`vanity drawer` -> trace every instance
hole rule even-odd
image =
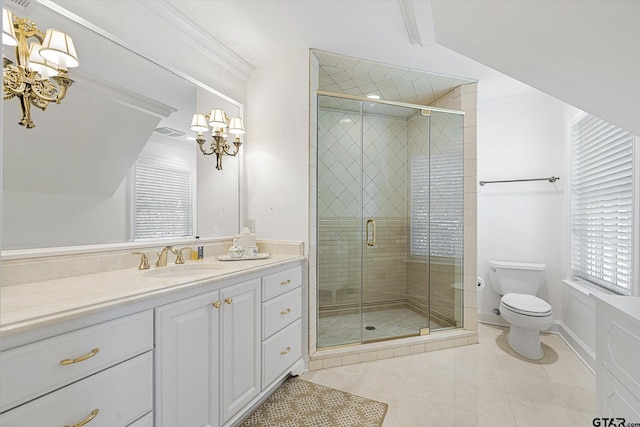
[[[0,415],[0,424],[4,427],[47,426],[67,426],[80,425],[94,414],[94,419],[86,423],[92,427],[124,427],[135,421],[152,410],[153,371],[152,351],[141,355],[84,379],[12,410]]]
[[[289,324],[301,317],[301,288],[297,288],[291,291],[263,303],[262,314],[262,338],[265,339]]]
[[[153,427],[153,412],[149,412],[148,414],[130,424],[128,427]]]
[[[286,371],[293,363],[301,357],[301,346],[302,342],[301,335],[301,320],[299,319],[281,331],[277,333],[267,340],[263,342],[262,349],[262,371],[263,389],[276,379],[279,375]]]
[[[91,374],[142,353],[153,348],[153,311],[147,311],[51,338],[4,352],[0,353],[0,363],[3,367],[0,371],[0,410],[4,411]]]
[[[302,278],[302,267],[297,267],[262,277],[262,289],[263,301],[266,301],[276,296],[280,295],[293,289],[301,286]]]

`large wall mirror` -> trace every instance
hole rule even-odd
[[[137,174],[144,166],[157,167],[159,178],[172,180],[173,170],[188,174],[193,201],[191,234],[198,234],[202,237],[227,236],[238,232],[240,217],[241,158],[225,157],[223,171],[215,170],[215,156],[202,156],[193,140],[194,134],[189,128],[192,116],[196,111],[205,113],[214,107],[224,109],[229,116],[242,116],[242,105],[221,94],[212,92],[192,83],[88,28],[80,21],[62,15],[43,4],[32,1],[27,9],[18,11],[12,2],[4,2],[16,15],[32,19],[40,29],[59,28],[73,37],[81,66],[69,70],[70,77],[75,81],[62,103],[49,105],[45,111],[31,108],[36,127],[31,130],[17,124],[22,116],[18,99],[3,100],[2,157],[3,189],[2,196],[2,250],[6,250],[121,243],[136,240],[137,206],[145,196],[152,199],[157,196],[152,189],[141,192]],[[13,57],[13,49],[3,46],[4,56]]]

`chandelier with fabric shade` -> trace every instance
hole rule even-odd
[[[44,111],[50,103],[58,104],[65,98],[68,88],[75,82],[68,76],[68,68],[78,67],[79,62],[72,38],[68,34],[56,29],[47,29],[45,34],[39,30],[34,22],[27,18],[20,18],[13,14],[9,9],[3,8],[2,42],[5,46],[14,47],[15,56],[13,60],[4,56],[3,50],[3,100],[19,98],[23,116],[19,124],[28,128],[36,127],[31,116],[31,105]]]
[[[197,133],[196,141],[199,145],[200,151],[205,155],[216,154],[216,170],[223,170],[222,160],[224,155],[235,156],[238,154],[241,144],[240,137],[245,131],[242,118],[233,116],[230,120],[223,109],[213,108],[209,115],[199,114],[197,113],[193,115],[191,129]],[[231,151],[231,146],[226,142],[227,132],[236,135],[233,143],[235,147],[235,151]],[[204,133],[209,131],[210,127],[212,132],[209,148],[205,148],[206,138],[205,140]]]

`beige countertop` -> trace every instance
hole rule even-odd
[[[30,330],[55,322],[60,322],[101,311],[139,302],[161,295],[209,284],[286,263],[306,259],[302,256],[273,254],[271,258],[257,260],[219,261],[214,256],[200,261],[188,261],[182,265],[169,264],[165,267],[152,267],[148,270],[126,269],[10,286],[0,288],[0,336],[7,336]]]
[[[598,294],[592,293],[591,296],[597,302],[599,301],[617,310],[634,322],[640,323],[640,297],[626,296],[616,295]]]

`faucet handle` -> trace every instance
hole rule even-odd
[[[184,264],[185,262],[182,252],[186,249],[192,249],[189,247],[184,247],[176,251],[176,259],[175,264]]]
[[[139,270],[145,270],[150,268],[146,254],[142,252],[132,252],[132,255],[142,255],[140,263],[138,267]]]

